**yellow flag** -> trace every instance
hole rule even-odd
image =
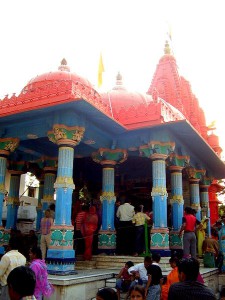
[[[216,128],[216,120],[213,121],[207,126],[209,130],[215,130]]]
[[[104,68],[102,57],[102,54],[100,54],[99,64],[98,69],[98,87],[101,87],[102,83],[102,73],[105,71]]]

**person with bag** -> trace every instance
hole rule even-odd
[[[30,250],[29,256],[31,261],[30,268],[34,271],[36,278],[36,282],[34,294],[37,300],[42,300],[44,295],[46,298],[50,297],[54,292],[54,288],[52,284],[48,281],[48,277],[47,268],[46,264],[44,260],[42,260],[42,253],[40,248],[35,246],[33,246]]]

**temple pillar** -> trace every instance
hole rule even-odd
[[[215,224],[215,223],[219,218],[219,201],[217,197],[217,193],[221,192],[222,191],[224,187],[223,186],[219,184],[217,180],[213,180],[213,181],[210,186],[208,190],[209,194],[209,200],[210,218],[210,223],[211,225]]]
[[[153,184],[151,193],[153,206],[153,226],[151,232],[151,247],[150,245],[151,252],[155,251],[160,252],[161,256],[170,256],[171,254],[169,247],[169,230],[167,226],[167,198],[168,196],[166,186],[166,165],[165,161],[168,156],[168,154],[174,150],[175,144],[171,142],[166,142],[164,143],[156,141],[157,142],[151,142],[147,145],[141,146],[140,151],[144,156],[149,157],[152,161],[152,170]]]
[[[57,168],[57,158],[49,158],[45,160],[44,175],[44,186],[42,204],[42,209],[43,213],[46,209],[48,209],[50,204],[53,203],[54,203],[54,193],[55,191],[54,186],[56,178]]]
[[[38,199],[37,212],[36,227],[36,231],[39,231],[40,230],[40,226],[42,215],[43,217],[42,206],[42,201],[44,193],[44,178],[42,177],[40,178],[39,179],[39,188]]]
[[[196,210],[196,217],[200,222],[201,220],[201,214],[200,197],[200,193],[199,184],[200,180],[205,174],[205,170],[197,170],[191,167],[186,169],[189,177],[190,193],[190,203],[192,208]]]
[[[175,154],[172,155],[170,155],[169,162],[169,168],[171,175],[171,196],[170,203],[172,206],[172,229],[170,232],[170,249],[177,250],[182,250],[183,248],[183,240],[179,235],[179,231],[182,224],[183,210],[183,206],[184,202],[183,197],[182,171],[182,170],[189,161],[191,159],[187,156],[179,156]]]
[[[8,198],[7,203],[7,217],[5,230],[13,229],[16,229],[17,217],[18,208],[20,204],[19,197],[20,182],[21,176],[24,172],[22,170],[24,166],[24,162],[13,162],[13,170],[9,170],[10,175],[11,173],[10,181],[10,185]]]
[[[200,195],[201,211],[202,213],[201,218],[202,220],[205,216],[206,217],[210,218],[209,199],[209,188],[211,181],[209,178],[207,178],[204,176],[200,183]],[[207,225],[207,229],[206,231],[209,237],[211,237],[211,231],[210,220]]]
[[[58,145],[59,149],[58,158],[58,164],[57,177],[54,186],[56,190],[56,201],[55,222],[51,229],[51,240],[49,249],[47,252],[47,257],[46,261],[49,274],[67,275],[75,273],[75,252],[73,248],[73,234],[74,228],[71,224],[71,217],[72,195],[75,186],[73,182],[73,171],[74,147],[78,145],[83,136],[85,128],[76,126],[70,127],[60,124],[62,125],[54,125],[53,130],[48,132],[49,140]]]
[[[100,197],[102,204],[102,224],[98,234],[98,248],[99,252],[111,253],[115,253],[116,247],[116,233],[114,224],[115,204],[116,199],[114,191],[115,183],[115,165],[124,162],[127,158],[127,150],[117,149],[113,150],[109,149],[99,149],[98,152],[93,153],[92,157],[94,161],[102,165],[102,194]]]
[[[19,139],[15,138],[0,138],[0,254],[4,254],[5,251],[4,246],[4,237],[5,239],[4,233],[4,229],[2,225],[2,216],[3,200],[6,192],[5,185],[5,177],[6,173],[7,157],[9,156],[10,152],[12,152],[17,148],[19,143]]]

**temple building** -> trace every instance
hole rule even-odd
[[[98,238],[98,251],[108,253],[116,250],[116,232],[114,223],[115,199],[121,192],[129,194],[133,201],[144,205],[146,209],[153,211],[153,227],[151,231],[151,251],[157,250],[164,256],[170,256],[172,249],[182,249],[182,241],[178,233],[181,226],[184,206],[189,205],[196,210],[198,219],[210,215],[209,204],[209,191],[211,183],[215,184],[219,179],[225,178],[225,166],[220,157],[222,151],[218,137],[207,128],[204,112],[192,90],[189,82],[179,73],[175,57],[171,53],[169,45],[166,41],[163,55],[160,59],[146,93],[130,92],[123,84],[122,74],[118,73],[114,87],[106,93],[99,93],[89,81],[72,72],[64,58],[57,71],[43,74],[30,80],[18,96],[6,97],[0,101],[0,223],[2,215],[1,211],[5,192],[5,181],[6,173],[10,174],[10,186],[7,204],[7,220],[6,228],[14,228],[19,204],[19,187],[21,175],[29,171],[36,175],[40,182],[37,211],[37,229],[43,212],[52,202],[56,202],[55,223],[51,230],[51,245],[47,255],[48,272],[56,274],[70,274],[74,272],[75,253],[73,246],[73,227],[71,223],[72,203],[77,201],[80,189],[86,184],[89,191],[100,195],[102,207],[102,222]],[[0,227],[1,251],[8,237],[5,227]],[[171,207],[171,226],[168,225],[168,207]]]

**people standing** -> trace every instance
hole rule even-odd
[[[160,255],[157,253],[153,253],[152,256],[152,262],[147,268],[147,273],[148,279],[145,290],[146,292],[146,299],[149,300],[160,300],[161,294],[161,289],[163,282],[163,278],[162,271],[159,265],[160,259]]]
[[[186,207],[184,211],[184,216],[182,220],[182,225],[179,232],[179,236],[181,237],[183,232],[183,258],[184,257],[188,257],[190,256],[196,258],[196,233],[195,235],[196,224],[199,225],[200,223],[193,214],[193,209],[190,207]]]
[[[76,217],[75,222],[74,242],[74,247],[76,251],[76,254],[83,254],[84,252],[85,247],[84,246],[84,238],[81,231],[82,225],[83,227],[85,217],[89,209],[90,208],[86,205],[82,205],[81,207],[81,211],[79,212],[78,213]]]
[[[222,221],[222,225],[219,231],[218,230],[219,245],[221,254],[222,252],[223,258],[223,263],[221,267],[221,271],[222,273],[225,272],[225,216],[223,216],[221,217]]]
[[[202,250],[203,241],[205,240],[206,234],[206,230],[208,222],[209,219],[206,217],[204,217],[201,221],[199,225],[197,226],[196,233],[197,237],[198,251],[198,257],[201,258],[202,258],[203,255]]]
[[[49,297],[54,293],[54,289],[52,285],[49,283],[48,278],[47,268],[46,264],[44,260],[42,260],[42,253],[40,248],[35,246],[33,246],[30,250],[30,254],[29,252],[31,262],[30,267],[34,272],[36,277],[36,282],[34,294],[37,300],[42,300],[43,296],[48,297]]]
[[[45,211],[45,215],[41,220],[40,228],[41,232],[41,242],[40,240],[42,255],[42,256],[45,261],[46,254],[50,244],[51,238],[51,228],[53,224],[53,219],[51,216],[50,208]]]
[[[9,251],[4,254],[1,259],[0,264],[0,274],[1,292],[0,300],[10,300],[9,296],[7,283],[7,279],[11,271],[15,268],[19,266],[24,266],[26,263],[26,259],[24,255],[23,255],[18,251],[19,241],[17,237],[14,236],[10,238],[8,246]]]
[[[203,242],[202,248],[203,254],[203,259],[204,267],[215,267],[216,264],[216,260],[219,254],[219,245],[218,241],[212,238],[208,237],[207,236]]]
[[[119,221],[119,227],[117,231],[117,240],[118,246],[117,248],[118,254],[132,255],[133,253],[134,237],[132,220],[135,213],[134,210],[134,206],[132,206],[127,198],[125,198],[125,203],[120,205],[118,208],[116,215],[118,217]]]
[[[92,256],[93,237],[96,230],[97,230],[98,224],[98,217],[96,213],[96,209],[95,206],[91,206],[85,216],[83,226],[81,227],[81,231],[84,238],[85,243],[84,260],[91,260]]]
[[[199,272],[199,262],[194,258],[185,258],[180,261],[178,266],[179,278],[180,282],[172,284],[169,289],[168,300],[181,300],[179,299],[186,300],[215,300],[216,298],[211,290],[203,284],[197,281],[197,279]]]
[[[132,223],[135,224],[135,246],[134,244],[135,251],[134,256],[137,256],[145,251],[145,227],[144,229],[145,222],[150,220],[150,218],[144,213],[143,212],[143,208],[144,207],[140,206],[137,208],[137,212],[134,216],[132,220]]]

